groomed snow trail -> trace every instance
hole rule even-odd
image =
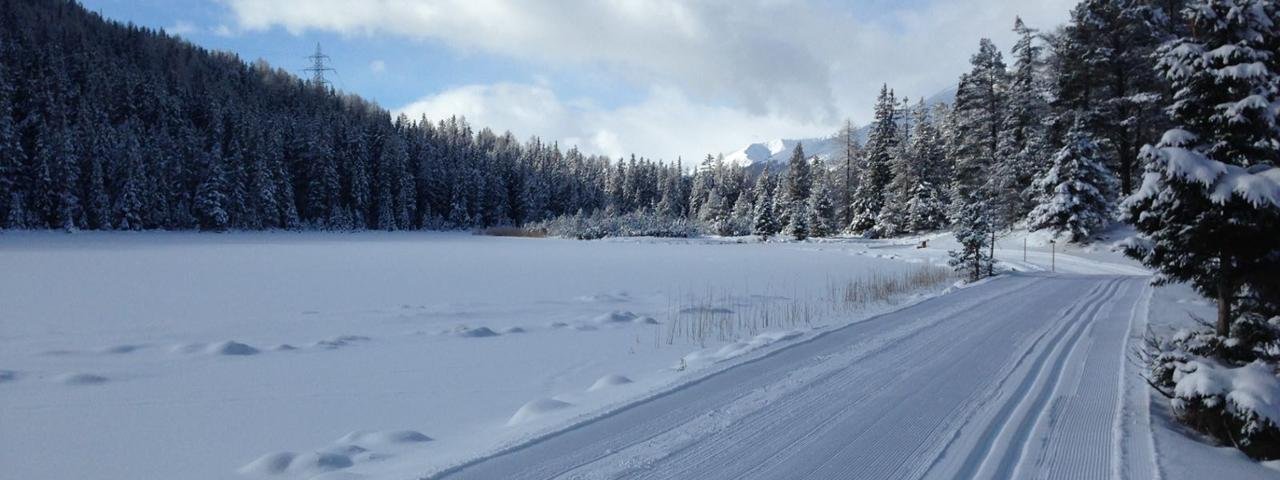
[[[660,479],[1056,478],[1071,479],[1127,478],[1135,471],[1151,477],[1149,432],[1128,431],[1150,427],[1123,419],[1146,412],[1127,412],[1124,348],[1145,289],[1145,276],[1010,275],[846,327],[731,368],[601,418],[438,475],[443,478],[566,479],[629,478]]]

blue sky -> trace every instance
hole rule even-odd
[[[1032,26],[1050,28],[1064,21],[1074,0],[1011,1],[1003,0],[561,0],[362,0],[82,0],[86,7],[112,19],[165,29],[207,48],[233,51],[247,60],[261,59],[300,74],[317,42],[322,44],[338,73],[330,78],[337,87],[373,100],[393,111],[436,118],[464,114],[473,124],[580,146],[588,152],[619,156],[630,153],[668,159],[731,151],[756,141],[829,135],[847,118],[866,123],[877,88],[883,81],[909,97],[926,96],[953,85],[982,36],[992,37],[1003,49],[1011,45],[1013,16],[1020,15]]]

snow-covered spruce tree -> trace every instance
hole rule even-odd
[[[827,176],[821,175],[815,183],[807,206],[809,236],[816,237],[828,237],[835,234],[835,207],[832,201]],[[819,172],[826,170],[815,156],[814,163],[814,171]]]
[[[945,150],[944,138],[937,122],[944,119],[948,110],[945,105],[939,105],[929,109],[922,109],[916,114],[914,133],[911,137],[910,150],[913,161],[913,174],[917,180],[910,187],[906,202],[906,230],[916,232],[940,229],[947,224],[945,187],[950,175]]]
[[[971,283],[991,274],[992,266],[992,258],[988,255],[986,247],[991,233],[991,226],[987,219],[986,214],[979,203],[975,203],[973,207],[961,209],[953,222],[953,234],[960,248],[948,252],[950,257],[949,263],[957,272],[965,274]]]
[[[884,204],[884,192],[892,177],[890,165],[899,142],[899,131],[895,114],[897,105],[895,101],[893,92],[884,84],[876,103],[874,122],[868,138],[864,164],[852,202],[853,216],[847,228],[852,233],[864,233],[872,230],[876,225],[876,221]]]
[[[1047,130],[1044,123],[1049,114],[1048,94],[1043,72],[1042,48],[1037,42],[1037,31],[1026,26],[1018,17],[1015,21],[1014,32],[1018,34],[1018,39],[1012,50],[1014,65],[1007,78],[1007,106],[997,149],[997,162],[994,173],[999,201],[1006,206],[1002,223],[1010,225],[1024,217],[1033,207],[1034,192],[1030,191],[1032,184],[1045,170],[1050,149],[1047,144]]]
[[[1097,142],[1088,133],[1081,122],[1077,122],[1066,138],[1066,143],[1053,158],[1048,170],[1037,179],[1032,187],[1035,193],[1035,206],[1028,216],[1028,226],[1033,230],[1047,229],[1056,234],[1067,233],[1071,242],[1084,242],[1094,233],[1106,225],[1112,216],[1113,204],[1111,200],[1115,181],[1110,170],[1104,165],[1105,156]]]
[[[1000,179],[994,173],[999,143],[1005,120],[1007,72],[1000,52],[989,39],[981,39],[978,53],[971,57],[972,70],[961,77],[955,104],[948,127],[951,131],[948,151],[953,164],[950,199],[953,224],[972,220],[963,217],[974,215],[971,211],[976,209],[990,237],[987,257],[993,256],[996,230],[1005,226],[994,222],[1006,218],[1002,213],[1006,207],[999,202]],[[994,273],[992,263],[987,261],[987,275]]]
[[[1189,281],[1204,295],[1218,300],[1217,333],[1227,335],[1242,288],[1280,272],[1280,169],[1280,53],[1280,27],[1276,3],[1255,0],[1209,1],[1193,3],[1187,11],[1194,33],[1162,48],[1159,66],[1176,91],[1170,114],[1176,126],[1165,133],[1159,143],[1142,149],[1146,166],[1142,186],[1123,203],[1123,218],[1134,225],[1142,240],[1131,245],[1126,252],[1158,272],[1157,282]]]
[[[756,199],[752,219],[752,234],[759,236],[764,241],[778,232],[777,219],[774,210],[774,201],[771,175],[767,169],[758,177],[753,194]]]
[[[1188,35],[1161,48],[1158,66],[1175,89],[1173,105],[1168,109],[1173,125],[1156,145],[1142,148],[1145,171],[1142,184],[1123,204],[1123,218],[1133,224],[1139,235],[1125,251],[1157,271],[1156,283],[1189,282],[1199,293],[1217,300],[1217,320],[1202,331],[1182,331],[1168,339],[1149,337],[1142,358],[1148,362],[1147,381],[1172,400],[1175,413],[1182,422],[1258,459],[1280,459],[1280,416],[1265,404],[1267,395],[1280,390],[1275,373],[1280,357],[1280,316],[1268,319],[1259,313],[1280,302],[1273,287],[1280,261],[1280,125],[1280,5],[1264,0],[1205,0],[1192,3],[1185,12],[1192,27]]]
[[[794,239],[800,241],[807,239],[810,235],[808,204],[802,201],[791,202],[790,220],[784,232],[789,235]]]
[[[788,167],[781,179],[775,193],[775,213],[778,217],[778,223],[785,232],[789,232],[794,223],[807,223],[807,219],[796,219],[793,215],[798,212],[805,214],[813,183],[809,160],[805,155],[802,144],[797,143],[788,162]]]

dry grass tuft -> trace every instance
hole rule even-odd
[[[477,235],[504,237],[541,238],[545,238],[548,232],[544,229],[536,229],[508,226],[502,226],[500,227],[490,227],[478,230],[474,233]]]
[[[891,273],[875,272],[841,282],[829,280],[826,288],[819,292],[793,292],[789,295],[780,295],[773,291],[744,298],[725,291],[715,291],[709,288],[702,292],[691,292],[668,308],[665,343],[670,345],[681,339],[705,347],[708,340],[729,341],[744,339],[768,330],[785,329],[824,323],[854,314],[874,305],[896,303],[905,295],[929,288],[937,287],[955,281],[955,272],[946,268],[922,265],[903,271]]]

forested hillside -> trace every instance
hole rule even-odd
[[[678,166],[633,159],[613,167],[607,159],[533,139],[525,141],[484,129],[476,131],[462,119],[453,118],[433,123],[425,119],[394,118],[385,110],[360,98],[315,85],[261,62],[249,64],[232,54],[206,50],[159,31],[108,21],[69,0],[0,0],[0,173],[0,227],[14,229],[384,229],[451,228],[522,223],[605,206],[607,179],[614,174],[625,175],[626,202],[613,202],[625,210],[658,204],[656,185],[682,179]]]

